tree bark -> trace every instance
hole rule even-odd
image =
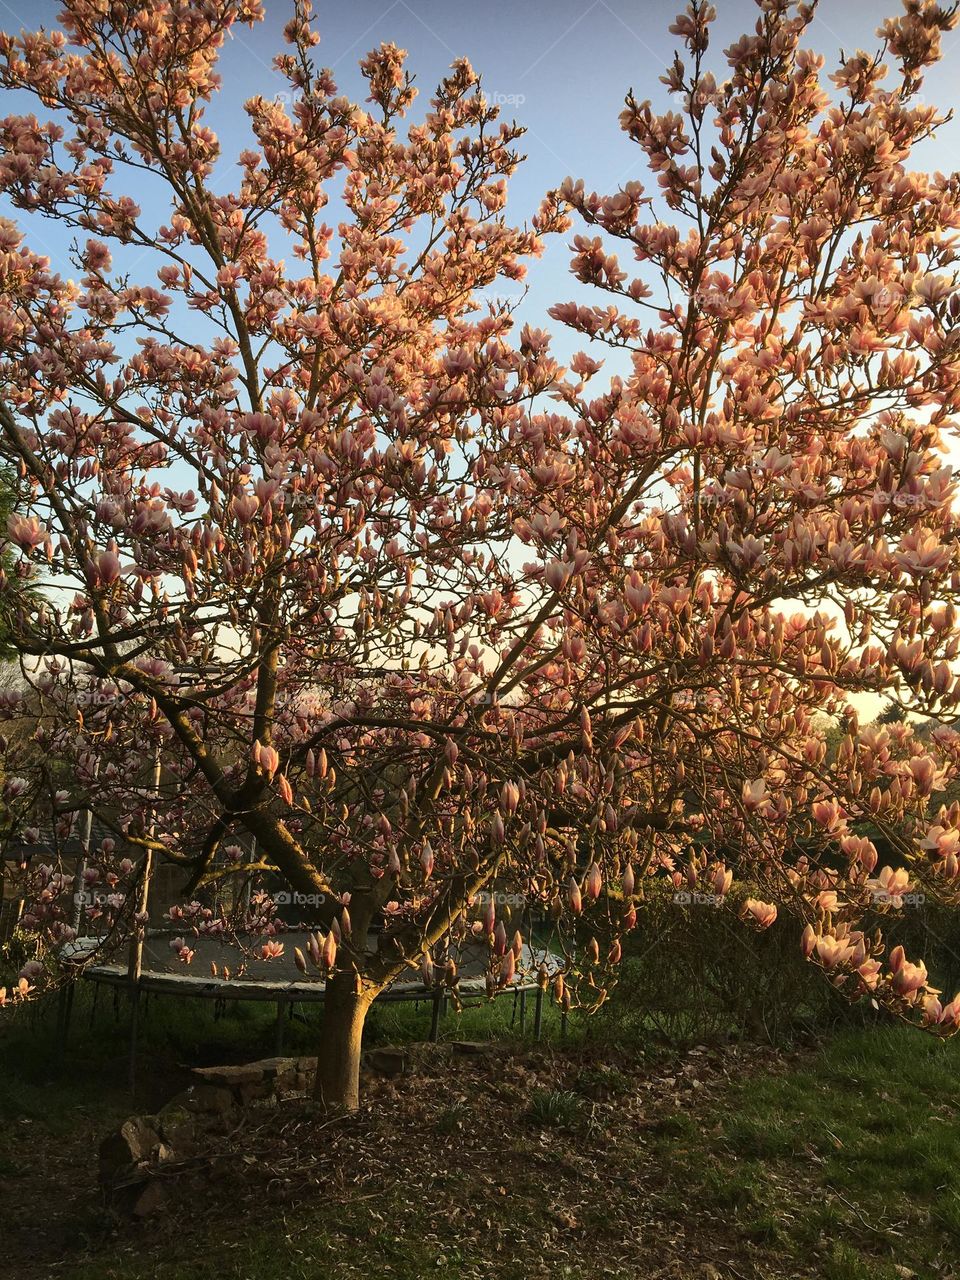
[[[336,974],[326,982],[323,1025],[318,1054],[318,1064],[314,1095],[330,1110],[356,1110],[359,1105],[359,1072],[363,1027],[373,996],[366,992],[356,993],[354,974]]]

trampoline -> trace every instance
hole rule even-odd
[[[145,938],[138,966],[92,959],[102,944],[99,939],[81,937],[64,949],[64,959],[82,968],[82,977],[92,984],[127,991],[131,1001],[131,1082],[135,1076],[139,1001],[141,994],[214,1000],[225,1004],[231,1001],[261,1001],[276,1006],[276,1053],[282,1054],[284,1024],[297,1004],[323,1004],[326,982],[320,977],[305,979],[294,964],[294,947],[306,953],[307,931],[289,927],[270,940],[284,943],[284,954],[268,961],[243,953],[237,945],[210,936],[187,940],[195,955],[189,967],[180,962],[169,942],[183,931],[151,930]],[[399,978],[377,997],[378,1002],[428,1003],[432,1008],[430,1040],[438,1040],[440,1021],[454,994],[450,987],[424,987],[417,970],[411,969],[408,977]],[[449,949],[458,966],[457,996],[462,1004],[486,1001],[487,946],[470,940]],[[534,1036],[541,1038],[544,991],[532,977],[520,978],[501,990],[500,996],[512,995],[521,1031],[525,1031],[528,994],[534,994]],[[543,963],[551,976],[564,966],[562,958],[548,949],[524,946],[518,970],[533,973]],[[73,983],[65,987],[60,1033],[65,1042],[70,1019]],[[248,952],[253,953],[264,939],[252,940]],[[224,967],[233,975],[242,967],[242,976],[223,977]],[[375,948],[375,936],[370,936],[371,949]]]

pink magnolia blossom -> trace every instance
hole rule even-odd
[[[960,410],[960,317],[947,274],[960,208],[955,182],[920,170],[912,150],[938,128],[938,111],[916,96],[955,16],[915,3],[883,25],[888,79],[853,57],[830,79],[807,46],[813,10],[771,3],[758,28],[715,55],[709,4],[680,15],[667,112],[628,95],[619,123],[646,173],[603,193],[572,177],[516,221],[508,194],[523,131],[499,117],[468,61],[456,60],[421,110],[400,49],[385,43],[361,61],[365,101],[353,101],[315,61],[316,23],[304,4],[286,29],[289,107],[271,94],[250,97],[233,179],[202,107],[232,89],[218,62],[238,24],[263,20],[259,0],[143,8],[75,2],[53,30],[0,37],[0,85],[15,92],[0,128],[0,189],[18,220],[0,220],[0,460],[18,480],[0,589],[11,638],[31,675],[29,698],[0,695],[0,718],[13,723],[43,705],[28,734],[0,732],[4,778],[26,781],[7,801],[17,823],[75,840],[80,814],[115,822],[208,886],[221,875],[268,868],[316,914],[302,954],[343,1024],[457,937],[492,938],[491,995],[518,958],[507,940],[521,902],[550,917],[565,969],[554,990],[562,1010],[603,1002],[639,890],[757,886],[744,915],[758,927],[788,903],[805,914],[802,950],[839,990],[924,1022],[917,972],[856,926],[913,890],[959,905],[958,813],[942,794],[960,773],[957,482],[943,454]],[[537,317],[522,325],[493,295],[517,284],[556,236],[568,237],[579,295],[549,313],[582,352],[567,361]],[[50,979],[73,919],[72,888],[51,864],[24,868],[24,928]],[[278,907],[259,887],[233,911],[206,916],[184,903],[177,928],[282,947]],[[91,858],[105,892],[84,927],[128,932],[135,871],[106,849]],[[317,1073],[324,1100],[357,1105],[356,1036],[332,1030]],[[869,822],[921,856],[877,875]],[[915,712],[898,724],[862,724],[864,692]],[[45,222],[77,249],[47,257]],[[72,782],[50,795],[51,759]],[[333,1067],[349,1039],[350,1084]],[[157,179],[141,202],[143,166]]]
[[[750,919],[761,929],[769,928],[777,918],[777,905],[751,898],[747,898],[744,903],[743,908],[744,917]]]

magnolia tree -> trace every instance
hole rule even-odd
[[[935,803],[960,766],[956,676],[957,523],[944,441],[960,398],[960,306],[952,270],[960,207],[959,179],[909,170],[910,151],[942,122],[916,95],[954,15],[917,0],[881,29],[881,52],[845,60],[824,85],[823,60],[801,48],[811,8],[762,0],[755,30],[726,51],[722,72],[706,69],[711,6],[695,2],[672,28],[685,47],[664,77],[676,109],[661,115],[629,96],[621,122],[657,176],[650,196],[635,182],[605,198],[567,180],[524,230],[503,213],[520,129],[499,122],[468,63],[458,62],[417,121],[401,51],[384,45],[362,62],[370,97],[355,106],[313,62],[311,14],[299,3],[276,64],[290,92],[245,104],[254,141],[229,192],[205,109],[218,90],[216,57],[232,25],[261,18],[260,0],[136,6],[70,0],[58,31],[0,38],[0,79],[44,108],[0,121],[0,187],[25,218],[0,229],[0,457],[20,478],[2,601],[37,708],[32,743],[5,750],[10,829],[48,827],[62,841],[92,812],[144,855],[119,864],[109,842],[92,852],[86,878],[110,894],[92,913],[119,935],[143,928],[143,870],[153,856],[180,864],[191,888],[229,870],[270,870],[317,902],[321,927],[297,962],[327,979],[317,1087],[327,1104],[357,1105],[360,1036],[370,1002],[406,972],[456,987],[450,943],[469,928],[480,894],[507,886],[552,926],[565,969],[550,979],[563,1006],[597,1004],[610,988],[638,898],[657,882],[727,896],[736,877],[745,920],[761,930],[782,910],[797,918],[802,948],[839,988],[946,1035],[960,1020],[960,1003],[938,999],[921,960],[887,948],[874,924],[915,892],[957,899],[960,808]],[[542,330],[514,328],[497,281],[518,281],[544,237],[576,222],[574,274],[609,297],[553,309],[590,347],[559,367]],[[22,936],[32,950],[16,996],[41,988],[73,930],[72,864],[30,868]],[[489,944],[488,990],[511,988],[531,953],[503,927],[490,893],[475,931]],[[242,920],[188,907],[183,935],[243,928],[262,939],[277,928],[268,899],[255,898]],[[25,242],[40,216],[76,232],[69,280]],[[854,694],[887,696],[916,715],[882,727],[860,725]],[[621,371],[593,393],[603,343],[616,348]],[[900,855],[885,867],[865,830],[879,829]],[[824,733],[831,717],[843,736],[828,757]],[[2,714],[19,717],[18,694],[6,693]]]

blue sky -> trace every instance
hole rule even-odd
[[[503,113],[527,126],[527,160],[511,184],[510,213],[519,222],[531,216],[545,191],[569,174],[583,178],[588,188],[606,192],[631,179],[645,180],[642,152],[620,132],[617,120],[628,87],[664,110],[673,105],[658,79],[678,43],[667,30],[682,0],[490,0],[482,5],[456,0],[355,0],[337,5],[318,0],[319,62],[333,69],[341,91],[363,101],[364,85],[357,62],[374,44],[389,40],[410,51],[408,64],[425,99],[454,57],[469,56]],[[254,93],[275,94],[286,84],[271,68],[271,57],[283,48],[281,31],[292,10],[286,0],[266,0],[267,22],[253,29],[239,27],[223,54],[224,92],[208,117],[222,138],[224,154],[214,184],[226,191],[233,179],[235,154],[251,141],[241,103]],[[898,0],[822,0],[808,40],[834,66],[838,50],[876,49],[875,31],[883,17],[898,11]],[[529,296],[522,317],[543,324],[548,305],[581,293],[568,276],[566,238],[553,240],[544,259],[532,265]],[[711,57],[719,80],[723,78],[722,49],[755,23],[757,10],[752,0],[714,0],[720,16],[713,29]],[[927,77],[923,97],[946,108],[960,101],[960,29],[945,38],[945,60]],[[60,4],[52,0],[0,0],[0,24],[9,31],[54,24]],[[960,122],[952,122],[917,155],[917,168],[960,168]],[[44,241],[33,246],[57,256],[64,246],[48,223],[35,229]],[[11,98],[5,110],[21,109]]]

